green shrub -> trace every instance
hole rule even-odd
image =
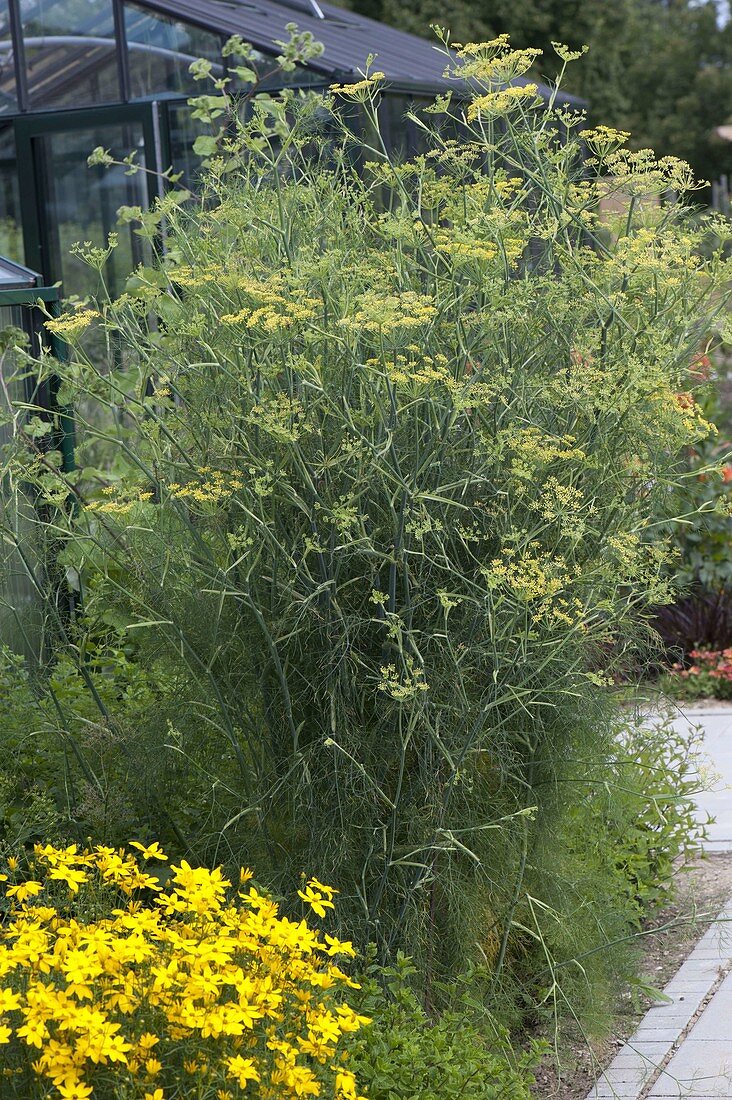
[[[705,415],[720,425],[721,434],[700,442],[689,452],[685,474],[673,491],[675,512],[682,519],[670,527],[675,541],[677,557],[673,565],[677,597],[672,603],[658,610],[653,624],[663,641],[665,662],[672,663],[679,660],[687,666],[693,649],[723,650],[732,645],[732,563],[729,552],[729,536],[732,476],[730,444],[724,433],[724,416],[712,381],[714,369],[708,356],[701,356],[693,368],[703,385],[702,398]]]
[[[393,966],[385,969],[372,965],[360,981],[362,988],[353,1004],[372,1019],[371,1025],[356,1035],[349,1048],[349,1064],[369,1100],[529,1100],[542,1044],[531,1043],[525,1052],[512,1051],[507,1032],[466,993],[457,1005],[437,1018],[430,1017],[411,988],[408,980],[415,972],[408,959],[398,954]]]
[[[305,866],[341,890],[340,920],[361,944],[375,939],[382,961],[407,948],[427,988],[472,961],[489,964],[496,991],[558,924],[577,943],[608,946],[595,907],[577,906],[548,843],[566,823],[566,791],[587,761],[608,761],[615,741],[611,681],[641,640],[649,608],[668,598],[669,543],[657,526],[688,450],[711,431],[694,398],[696,350],[719,309],[728,270],[717,255],[703,261],[685,205],[639,201],[694,187],[682,163],[626,151],[622,133],[582,130],[583,118],[510,83],[533,59],[500,41],[462,50],[455,75],[475,81],[475,97],[464,108],[443,100],[421,118],[430,152],[407,163],[393,163],[380,140],[378,73],[323,99],[262,98],[207,145],[209,168],[200,202],[173,193],[139,229],[153,244],[163,219],[167,253],[130,277],[125,295],[48,323],[77,349],[69,364],[47,364],[62,377],[61,399],[80,409],[80,457],[113,452],[113,461],[64,477],[21,430],[4,463],[9,483],[32,480],[84,610],[72,618],[58,613],[58,589],[48,607],[58,644],[46,682],[72,668],[71,732],[87,706],[103,716],[129,797],[144,793],[147,828],[207,858],[255,863],[284,894]],[[105,652],[124,653],[142,677],[139,699],[105,671]],[[609,898],[617,870],[596,864],[607,921],[623,927],[628,901]],[[630,199],[617,224],[601,225],[597,207],[613,188]],[[110,342],[107,365],[85,355],[85,332],[100,332]],[[343,121],[343,100],[368,119],[359,140]],[[67,765],[76,783],[93,751],[78,743]],[[87,262],[102,267],[105,255],[92,249]],[[49,737],[64,723],[48,718]]]
[[[640,945],[638,934],[660,908],[674,899],[677,873],[700,854],[707,825],[696,820],[695,797],[701,789],[699,732],[673,723],[670,713],[641,717],[618,716],[613,737],[584,760],[577,759],[564,772],[556,794],[567,810],[554,816],[553,828],[545,827],[528,860],[525,896],[518,905],[517,921],[525,930],[521,951],[516,951],[511,982],[504,991],[505,1002],[536,1006],[539,1017],[561,1015],[583,1034],[606,1033],[618,1004],[618,993],[636,987]]]
[[[675,489],[675,510],[687,521],[677,524],[675,531],[679,555],[676,567],[679,586],[687,589],[695,587],[713,591],[730,587],[732,583],[732,565],[728,551],[729,517],[732,506],[732,445],[726,435],[725,413],[721,405],[717,388],[723,379],[707,355],[698,357],[693,369],[701,386],[699,398],[707,418],[719,425],[719,432],[699,441],[689,453],[687,471]]]
[[[179,672],[160,662],[147,669],[108,637],[97,638],[94,645],[87,634],[83,662],[79,662],[72,646],[62,647],[48,667],[29,671],[24,659],[0,648],[0,719],[2,754],[0,777],[0,840],[10,847],[42,840],[83,840],[92,835],[102,843],[120,844],[130,835],[161,827],[160,836],[173,838],[178,849],[186,847],[184,834],[190,814],[198,810],[194,775],[181,773],[171,755],[165,779],[176,784],[180,799],[188,806],[178,812],[176,825],[172,827],[161,800],[154,771],[167,743],[175,740],[174,724],[189,700]],[[161,724],[147,725],[150,713],[156,713]]]
[[[570,854],[589,868],[589,878],[610,883],[614,877],[616,892],[627,900],[626,912],[637,929],[657,908],[673,898],[675,869],[684,866],[700,854],[707,826],[696,818],[696,798],[703,782],[698,769],[702,751],[700,731],[675,723],[670,713],[660,716],[642,716],[620,727],[612,755],[606,761],[589,764],[577,777],[573,802],[560,839]]]

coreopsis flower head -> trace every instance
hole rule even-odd
[[[310,879],[306,885],[304,890],[298,890],[298,896],[309,905],[316,914],[321,917],[325,917],[327,909],[334,909],[334,904],[331,899],[333,892],[329,887],[319,888],[321,884],[315,879]]]
[[[32,897],[37,895],[43,888],[42,883],[32,880],[20,884],[9,886],[6,891],[7,898],[15,899],[21,903]]]
[[[165,861],[169,858],[163,851],[157,841],[152,842],[150,845],[146,846],[137,841],[131,841],[130,846],[135,848],[140,851],[145,860],[153,859]]]

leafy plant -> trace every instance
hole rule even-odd
[[[675,723],[672,711],[661,716],[640,718],[621,730],[616,757],[610,762],[610,776],[602,785],[595,785],[589,795],[591,802],[587,827],[602,845],[603,832],[625,893],[636,909],[637,924],[673,896],[674,869],[685,866],[700,855],[707,834],[706,825],[697,815],[696,798],[701,790],[700,761],[703,756],[703,731]]]
[[[687,472],[674,491],[675,509],[681,520],[673,526],[677,555],[674,565],[675,580],[679,593],[675,600],[658,610],[653,623],[662,641],[667,662],[679,658],[688,665],[691,650],[698,648],[720,650],[732,645],[732,569],[729,552],[732,472],[729,441],[722,436],[714,436],[694,446],[689,455]],[[704,413],[716,422],[724,423],[713,382],[703,395]],[[700,356],[693,365],[693,370],[703,384],[713,380],[714,368],[708,356]]]
[[[674,897],[676,874],[701,854],[707,824],[697,819],[696,800],[703,772],[700,733],[676,725],[670,713],[616,717],[615,735],[583,760],[577,759],[565,770],[555,795],[566,811],[554,814],[528,858],[526,895],[519,904],[518,917],[525,934],[513,966],[514,987],[503,990],[508,1003],[524,1004],[529,1018],[536,1016],[548,1026],[555,1037],[570,1028],[576,1039],[607,1032],[618,1005],[618,992],[636,988],[640,932],[650,918]],[[504,1008],[502,1019],[512,1019]]]
[[[704,698],[732,699],[732,648],[721,650],[693,649],[688,652],[688,665],[677,661],[661,679],[660,686],[671,696],[690,700]]]
[[[635,653],[651,608],[671,597],[669,540],[658,529],[689,450],[712,430],[693,394],[700,382],[690,367],[724,307],[729,269],[718,255],[699,256],[700,228],[681,202],[660,202],[671,188],[684,197],[695,185],[685,164],[627,151],[621,132],[583,129],[584,118],[514,82],[536,56],[500,40],[459,50],[453,76],[475,88],[471,102],[457,106],[446,96],[418,117],[429,152],[403,164],[392,159],[380,136],[380,73],[374,72],[325,96],[254,98],[239,117],[230,88],[219,89],[231,125],[215,127],[200,199],[166,196],[139,228],[152,247],[164,228],[166,254],[131,275],[126,292],[47,322],[76,349],[69,363],[46,365],[63,379],[60,399],[79,408],[80,456],[114,452],[115,465],[92,464],[69,477],[44,460],[21,425],[4,463],[8,484],[32,482],[82,610],[65,616],[56,591],[46,610],[57,640],[50,672],[72,668],[88,705],[102,715],[147,801],[148,824],[205,859],[252,862],[283,895],[305,865],[341,890],[339,921],[362,944],[375,940],[381,962],[408,948],[429,997],[437,997],[441,976],[487,962],[497,997],[555,925],[597,948],[598,924],[627,921],[625,899],[606,910],[576,906],[545,846],[567,819],[566,787],[586,760],[607,762],[615,746],[613,679]],[[124,653],[145,684],[138,706],[105,670],[105,652]],[[628,197],[622,217],[601,221],[600,201],[615,193]],[[109,340],[105,364],[85,354],[86,334]],[[69,763],[74,783],[90,762],[84,745]],[[560,46],[560,77],[574,55]],[[608,900],[607,876],[595,895]]]
[[[92,834],[102,843],[122,844],[129,831],[145,831],[154,820],[162,835],[184,848],[181,832],[198,805],[193,775],[186,784],[171,758],[166,774],[190,809],[180,812],[174,825],[161,803],[154,775],[166,742],[175,741],[174,722],[186,710],[187,694],[176,670],[160,662],[147,669],[134,659],[134,646],[114,646],[114,637],[103,633],[94,640],[87,632],[82,665],[71,650],[62,650],[47,668],[29,671],[24,659],[4,648],[0,650],[0,741],[3,764],[0,795],[2,809],[0,838],[10,847],[44,839],[82,841]],[[160,717],[161,729],[146,725],[151,711]],[[199,743],[200,759],[206,755],[205,738]]]
[[[382,969],[372,961],[360,979],[361,990],[353,1003],[371,1018],[371,1025],[354,1036],[349,1043],[349,1063],[369,1100],[529,1100],[536,1066],[545,1046],[533,1041],[525,1051],[513,1052],[506,1031],[482,1009],[475,996],[459,984],[458,1004],[438,1017],[430,1017],[414,992],[409,979],[417,972],[408,959],[398,953],[393,966]],[[455,1000],[455,988],[450,995]]]

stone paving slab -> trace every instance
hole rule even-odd
[[[650,1009],[634,1033],[593,1087],[587,1100],[693,1100],[732,1100],[732,972],[719,984],[720,977],[732,961],[732,898],[663,991],[671,999]],[[705,822],[710,815],[716,819],[709,827],[708,851],[732,852],[732,705],[711,703],[680,706],[673,725],[682,730],[704,726],[703,751],[709,759],[709,768],[700,760],[700,778],[704,788],[697,797],[697,819]]]
[[[663,991],[670,1001],[653,1006],[646,1014],[628,1043],[624,1045],[589,1093],[587,1100],[679,1100],[687,1097],[691,1100],[732,1099],[732,972],[719,981],[732,959],[732,898]],[[702,1013],[694,1019],[703,1004]]]
[[[679,715],[674,719],[673,724],[677,729],[686,730],[691,726],[704,726],[703,748],[712,763],[713,775],[703,777],[706,788],[697,798],[697,820],[705,821],[710,815],[716,819],[709,827],[709,839],[705,847],[710,852],[732,851],[732,708],[729,704],[712,707],[679,704]]]

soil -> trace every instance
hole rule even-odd
[[[662,989],[673,976],[706,930],[710,921],[720,912],[732,894],[732,853],[710,853],[676,874],[676,901],[659,913],[649,925],[643,944],[642,978],[653,988]],[[539,1100],[585,1100],[595,1080],[635,1029],[639,1021],[653,1002],[650,998],[643,1003],[633,1004],[629,997],[619,1004],[612,1035],[589,1046],[584,1042],[566,1040],[562,1052],[562,1070],[558,1070],[553,1055],[546,1058],[536,1075],[536,1085],[531,1094]]]

